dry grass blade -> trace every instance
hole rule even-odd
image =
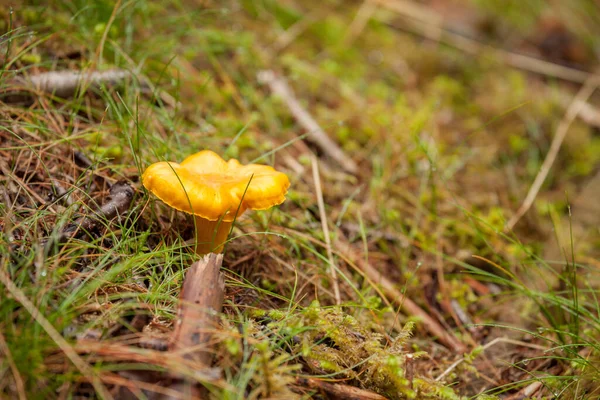
[[[364,29],[376,10],[377,8],[375,4],[369,0],[365,0],[360,7],[357,12],[349,27],[344,40],[344,45],[350,45],[360,34]]]
[[[198,380],[204,381],[220,387],[227,387],[224,383],[218,381],[213,374],[204,370],[202,365],[181,355],[160,351],[142,348],[120,343],[115,343],[108,341],[101,341],[84,339],[78,341],[74,348],[77,353],[82,354],[89,354],[88,358],[102,362],[117,362],[142,363],[164,367],[173,375],[181,376],[188,375],[192,372],[194,377]]]
[[[20,303],[44,330],[82,374],[89,380],[98,394],[101,398],[109,400],[113,398],[101,381],[101,380],[95,371],[77,354],[73,348],[52,325],[39,311],[36,307],[14,283],[6,272],[7,267],[5,262],[0,269],[0,281],[5,286],[7,291]]]
[[[4,335],[0,331],[0,354],[3,354],[3,357],[7,362],[12,372],[17,393],[19,397],[19,400],[23,400],[27,399],[24,383],[22,378],[11,354],[8,346],[5,339]]]
[[[301,105],[295,96],[292,90],[284,78],[276,76],[275,72],[268,70],[259,72],[258,77],[259,82],[267,84],[274,95],[279,96],[287,106],[294,117],[297,121],[307,132],[308,138],[316,144],[328,155],[341,165],[344,170],[354,174],[358,172],[358,165],[342,151],[342,149],[332,140],[328,136],[314,119]]]
[[[572,102],[560,123],[551,144],[550,148],[538,173],[528,192],[526,197],[517,211],[506,224],[506,230],[510,231],[525,213],[530,209],[556,158],[569,128],[583,107],[587,100],[593,93],[600,83],[600,78],[592,77],[583,85],[577,95]]]
[[[318,161],[315,155],[311,154],[312,169],[314,182],[321,222],[323,232],[326,246],[327,255],[330,263],[329,270],[331,277],[334,294],[337,305],[341,304],[341,299],[338,278],[336,269],[337,269],[332,252],[330,235],[325,208],[322,189],[320,176],[319,172]]]
[[[514,395],[511,396],[506,399],[508,400],[523,400],[531,398],[543,385],[543,381],[535,381],[530,384],[524,388]]]

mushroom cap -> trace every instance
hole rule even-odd
[[[284,202],[290,183],[286,175],[269,166],[255,164],[243,165],[233,158],[226,162],[217,154],[207,149],[187,157],[181,164],[170,162],[160,162],[150,165],[142,175],[142,182],[145,187],[164,202],[175,209],[213,221],[217,220],[232,221],[237,216],[241,215],[246,209],[263,210]]]

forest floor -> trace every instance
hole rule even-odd
[[[0,216],[0,398],[68,399],[83,398],[184,398],[195,396],[231,399],[355,398],[360,399],[405,398],[600,399],[600,303],[596,297],[600,284],[600,105],[598,63],[600,44],[600,5],[592,0],[509,2],[490,0],[239,1],[177,0],[11,2],[2,0],[0,20]],[[173,210],[143,188],[140,176],[148,165],[161,160],[179,161],[205,148],[243,163],[266,163],[287,174],[292,183],[284,203],[267,211],[246,212],[236,223],[223,253],[224,299],[217,325],[196,348],[178,348],[174,331],[181,319],[181,290],[187,270],[200,257],[194,253],[194,221],[187,214]],[[39,83],[51,70],[80,73]],[[210,366],[189,357],[199,351],[209,355]],[[202,290],[202,279],[191,283]]]

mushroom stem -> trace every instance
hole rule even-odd
[[[221,253],[230,232],[233,221],[228,221],[220,220],[212,221],[195,215],[196,237],[196,245],[195,252],[199,255],[204,255],[210,253]]]

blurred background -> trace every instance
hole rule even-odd
[[[600,97],[599,93],[600,2],[593,0],[497,0],[229,1],[175,0],[21,1],[0,0],[0,84],[5,97],[22,85],[21,78],[53,71],[126,71],[135,77],[120,85],[101,85],[91,93],[59,98],[33,90],[27,101],[3,99],[0,106],[2,182],[4,186],[2,268],[80,355],[92,364],[117,399],[126,379],[149,383],[143,395],[167,384],[153,376],[125,374],[127,362],[139,369],[192,374],[179,355],[163,352],[174,325],[178,296],[185,268],[196,259],[187,247],[193,238],[193,221],[149,196],[139,184],[139,175],[150,162],[182,159],[204,148],[243,162],[267,163],[288,174],[292,183],[287,202],[274,211],[254,213],[239,221],[225,252],[226,292],[221,335],[214,348],[217,379],[195,376],[217,398],[337,398],[319,383],[333,381],[391,398],[454,398],[489,395],[493,398],[596,398],[600,347],[597,292],[600,281]],[[84,374],[67,361],[55,340],[37,326],[11,294],[0,296],[0,396],[43,398],[96,397]],[[109,182],[129,181],[138,192],[128,222],[99,229],[92,241],[73,241],[53,255],[40,252],[40,246],[61,224],[106,201]],[[143,347],[153,353],[133,360],[114,355]],[[86,155],[83,164],[73,154]]]

